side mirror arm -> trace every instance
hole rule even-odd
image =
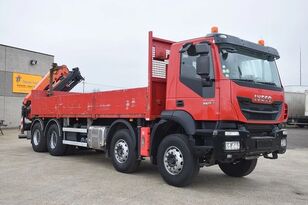
[[[201,78],[202,86],[205,87],[211,87],[213,84],[214,79],[211,79],[209,75],[202,75]]]

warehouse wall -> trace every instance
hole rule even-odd
[[[0,45],[0,120],[4,120],[8,127],[18,127],[20,122],[21,114],[21,107],[23,98],[26,94],[13,92],[13,72],[17,72],[22,73],[33,75],[39,75],[44,76],[48,72],[51,67],[51,65],[54,61],[54,56],[42,53],[27,50],[4,45]],[[37,60],[37,65],[31,65],[30,62],[32,60]]]
[[[0,45],[0,70],[4,70],[5,68],[5,47]]]
[[[5,110],[4,103],[4,96],[0,96],[0,119],[4,119],[4,114]]]

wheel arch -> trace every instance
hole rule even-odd
[[[107,133],[106,146],[107,152],[109,156],[109,151],[111,140],[116,131],[122,129],[128,129],[133,139],[133,142],[137,149],[137,136],[136,132],[131,124],[127,120],[123,119],[117,119],[119,120],[115,120],[110,126]]]
[[[154,164],[158,163],[157,162],[156,158],[159,145],[164,137],[171,134],[175,134],[179,133],[184,134],[188,136],[195,134],[196,130],[195,122],[191,115],[188,113],[184,111],[163,111],[161,114],[161,118],[159,122],[154,125],[151,134],[151,148],[150,153],[153,165]]]
[[[170,120],[175,122],[182,126],[186,133],[186,134],[191,135],[195,134],[196,130],[195,120],[193,118],[188,112],[181,110],[166,110],[161,113],[161,119]]]
[[[48,128],[53,124],[56,124],[58,128],[59,132],[59,135],[62,136],[62,132],[61,128],[62,128],[60,121],[58,119],[52,118],[53,119],[49,119],[44,129],[44,135],[46,136]]]
[[[32,129],[35,123],[40,123],[43,133],[44,133],[44,121],[40,118],[36,118],[36,120],[35,118],[31,124],[30,131],[32,135]]]

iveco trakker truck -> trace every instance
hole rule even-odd
[[[148,87],[89,93],[68,92],[83,79],[77,67],[70,72],[67,67],[54,64],[50,71],[30,94],[24,100],[22,110],[22,131],[30,131],[33,150],[37,152],[48,152],[55,156],[62,156],[70,146],[101,150],[111,159],[114,167],[119,172],[130,173],[136,171],[141,161],[149,157],[152,163],[157,166],[162,177],[169,185],[182,186],[190,184],[199,171],[200,167],[218,165],[225,174],[234,177],[242,177],[251,173],[255,168],[259,157],[274,159],[286,151],[287,133],[281,125],[287,120],[287,106],[284,100],[283,88],[275,61],[280,58],[277,50],[264,45],[264,41],[254,43],[229,35],[219,33],[215,27],[209,35],[197,38],[176,42],[155,37],[149,32],[148,65]],[[99,75],[108,75],[108,68],[99,68]]]

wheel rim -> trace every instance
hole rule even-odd
[[[40,131],[37,129],[36,129],[33,134],[33,141],[34,145],[38,146],[37,145],[39,144],[40,140]]]
[[[165,168],[168,172],[168,173],[172,175],[176,175],[180,174],[183,169],[184,164],[184,160],[182,152],[178,148],[174,146],[171,146],[165,151],[164,156],[164,164]]]
[[[128,145],[126,141],[122,139],[119,139],[116,143],[114,149],[115,159],[116,157],[117,162],[121,163],[125,163],[127,161],[129,153],[129,149]]]
[[[51,133],[50,144],[51,149],[55,149],[57,142],[57,133],[54,131]]]

